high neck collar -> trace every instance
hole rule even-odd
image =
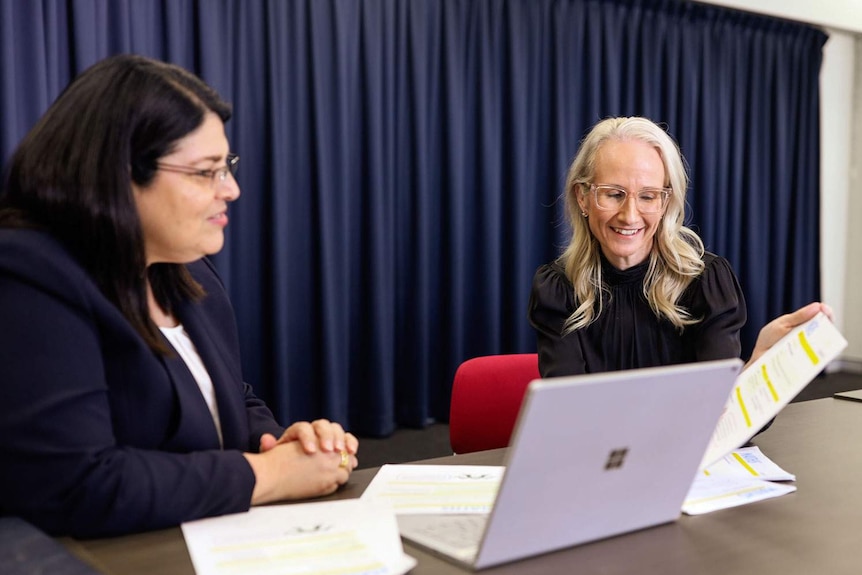
[[[618,284],[629,283],[643,280],[646,275],[649,265],[649,257],[641,263],[625,270],[621,270],[613,266],[605,256],[601,254],[602,273],[604,281],[609,284]]]

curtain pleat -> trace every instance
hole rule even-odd
[[[246,377],[284,422],[327,416],[364,435],[386,435],[398,426],[418,426],[448,417],[449,390],[456,366],[474,355],[534,351],[535,339],[525,313],[534,268],[556,257],[566,240],[561,197],[566,170],[589,126],[607,115],[645,115],[664,125],[679,142],[692,170],[689,221],[712,251],[727,257],[735,267],[748,300],[749,320],[742,337],[747,354],[763,322],[819,297],[819,72],[825,33],[808,26],[685,1],[663,0],[121,0],[0,0],[0,153],[4,159],[74,74],[109,54],[131,51],[175,62],[197,72],[235,106],[227,133],[242,162],[238,177],[243,197],[233,206],[226,247],[216,258],[237,311]]]

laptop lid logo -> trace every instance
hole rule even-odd
[[[628,452],[628,447],[623,448],[619,448],[611,450],[605,465],[605,470],[611,470],[618,469],[622,467],[626,456]]]

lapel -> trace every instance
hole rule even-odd
[[[199,387],[192,374],[179,354],[175,352],[173,356],[160,358],[173,384],[178,401],[180,413],[176,431],[166,445],[167,449],[175,449],[179,451],[185,451],[193,449],[220,449],[216,427]],[[164,341],[171,348],[170,342],[162,335]]]
[[[241,374],[235,372],[235,362],[227,361],[233,354],[230,349],[218,336],[220,330],[203,312],[200,306],[193,304],[182,305],[177,312],[178,317],[184,326],[196,348],[211,378],[215,392],[222,431],[224,449],[233,449],[248,450],[248,422],[242,395],[242,381]],[[208,409],[198,387],[198,397],[210,420]],[[192,376],[180,358],[180,361],[188,377]]]

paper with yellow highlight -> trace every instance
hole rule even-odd
[[[800,392],[847,346],[847,341],[827,317],[820,313],[806,323],[796,327],[756,361],[738,375],[734,388],[722,414],[701,464],[701,470],[721,459],[750,440],[759,430],[771,420]]]
[[[416,566],[416,560],[404,553],[395,516],[390,506],[353,499],[253,507],[247,512],[213,517],[182,523],[181,528],[196,575],[403,575]]]

